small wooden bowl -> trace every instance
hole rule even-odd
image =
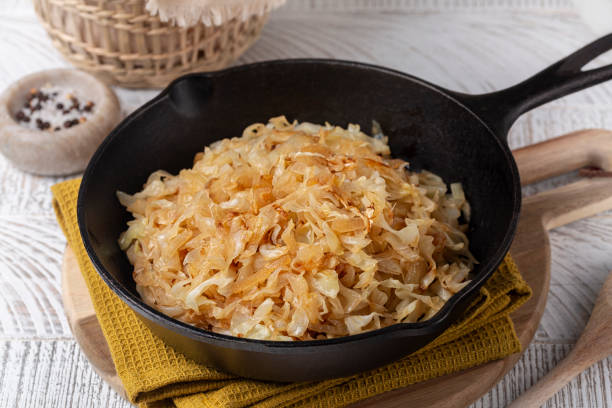
[[[82,171],[86,166],[90,158],[102,140],[120,120],[120,105],[114,92],[106,85],[91,75],[75,69],[53,69],[38,72],[27,76],[17,81],[0,95],[0,152],[14,165],[21,170],[40,175],[67,175]],[[20,125],[15,119],[15,115],[25,103],[30,89],[42,87],[47,84],[74,90],[81,93],[95,104],[92,116],[85,122],[70,128],[63,128],[56,132],[30,129]]]

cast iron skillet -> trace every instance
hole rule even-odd
[[[265,380],[284,381],[317,380],[348,375],[387,364],[417,350],[441,334],[465,309],[479,288],[501,262],[509,247],[515,231],[521,200],[519,174],[506,141],[508,129],[519,115],[543,103],[612,78],[612,66],[581,72],[584,65],[612,47],[612,34],[592,43],[520,84],[498,92],[482,95],[466,95],[447,90],[397,71],[355,62],[309,59],[269,61],[214,72],[186,75],[172,82],[161,94],[128,117],[113,130],[95,153],[84,174],[78,200],[78,221],[85,247],[96,269],[107,284],[142,320],[159,337],[189,357],[238,375]],[[135,291],[131,267],[116,242],[130,217],[115,198],[116,190],[132,193],[141,189],[149,174],[159,169],[175,172],[192,165],[194,155],[215,140],[239,135],[246,126],[282,114],[293,120],[342,125],[358,123],[369,132],[373,120],[378,121],[389,138],[393,155],[409,161],[412,167],[431,170],[450,182],[462,182],[472,208],[469,236],[473,253],[480,262],[469,285],[451,298],[437,315],[426,322],[396,325],[358,335],[328,340],[289,342],[257,341],[218,334],[199,329],[168,317],[146,305]]]

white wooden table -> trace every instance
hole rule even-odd
[[[581,20],[569,0],[290,0],[290,4],[273,15],[259,42],[241,58],[240,63],[266,59],[293,57],[331,57],[364,61],[384,65],[408,72],[452,89],[476,93],[503,88],[525,78],[594,38],[595,34]],[[34,177],[15,170],[0,156],[0,407],[129,407],[92,370],[73,339],[62,309],[60,298],[60,261],[65,242],[53,216],[49,187],[62,179]],[[557,229],[551,233],[552,255],[552,283],[546,311],[534,341],[514,369],[473,407],[503,407],[542,376],[567,354],[583,328],[593,306],[593,301],[612,265],[612,216],[610,212]],[[0,90],[23,75],[37,70],[68,65],[53,47],[36,19],[28,0],[0,0]],[[513,148],[522,146],[586,127],[612,128],[612,83],[587,90],[539,108],[521,118],[511,131],[510,143]],[[612,407],[612,358],[589,369],[554,397],[546,407]],[[154,91],[118,91],[124,111],[129,112],[154,95]],[[526,195],[568,181],[567,176],[526,189]]]

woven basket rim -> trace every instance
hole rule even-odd
[[[118,0],[101,0],[97,6],[88,5],[82,0],[33,0],[35,11],[56,48],[75,66],[96,75],[108,83],[130,87],[163,87],[176,77],[190,72],[222,69],[232,62],[256,41],[269,15],[253,15],[244,21],[233,19],[220,26],[207,26],[202,23],[186,28],[174,26],[148,14],[144,8],[145,0],[128,0],[121,3],[121,8],[105,9],[116,4]]]

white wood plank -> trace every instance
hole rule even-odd
[[[318,57],[357,60],[379,64],[407,72],[450,89],[476,93],[501,89],[523,80],[596,37],[574,14],[558,13],[553,16],[515,11],[495,13],[482,13],[461,10],[442,13],[419,13],[391,8],[347,12],[326,9],[299,13],[280,12],[272,16],[259,41],[239,61],[249,62],[273,58]],[[606,87],[565,100],[583,103],[601,99],[611,92]],[[559,33],[573,32],[560,41]]]
[[[291,13],[316,10],[317,11],[349,11],[396,10],[400,9],[415,13],[453,11],[486,11],[527,10],[531,12],[554,13],[562,12],[573,13],[574,9],[571,0],[437,0],[318,0],[300,1],[292,0],[277,12],[286,12]]]
[[[54,184],[67,178],[45,177],[34,176],[23,172],[12,166],[4,156],[0,155],[0,215],[24,214],[35,215],[51,215],[53,211],[52,209],[50,187]]]
[[[65,240],[52,214],[42,216],[0,216],[0,290],[0,338],[47,337],[71,337],[70,330],[66,321],[61,300],[61,286],[59,270],[61,259],[65,245]]]
[[[0,407],[4,408],[27,407],[46,408],[69,407],[98,407],[123,408],[132,406],[119,396],[96,375],[74,340],[0,340]]]

